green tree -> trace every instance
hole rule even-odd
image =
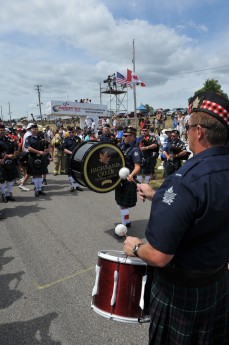
[[[146,107],[148,115],[149,114],[150,115],[154,113],[154,108],[151,106],[147,104],[143,105]]]
[[[197,96],[201,93],[207,91],[213,91],[219,93],[223,96],[227,98],[228,100],[228,95],[222,90],[221,86],[218,81],[219,80],[211,79],[207,79],[203,85],[203,87],[195,92],[195,96]]]

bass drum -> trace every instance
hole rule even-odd
[[[72,154],[71,161],[71,170],[73,178],[80,184],[87,187],[96,192],[100,193],[104,193],[109,192],[115,188],[121,181],[119,174],[120,169],[125,166],[125,158],[122,152],[118,147],[114,145],[109,143],[91,142],[83,142],[78,145],[75,149]]]

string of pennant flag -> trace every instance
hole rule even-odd
[[[137,75],[132,71],[128,69],[127,70],[127,75],[125,78],[121,73],[117,72],[116,75],[116,81],[118,84],[125,85],[132,88],[133,84],[139,85],[143,87],[147,86],[146,85],[143,81],[139,79]]]

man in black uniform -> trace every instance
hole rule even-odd
[[[115,190],[115,197],[116,203],[120,206],[121,222],[129,228],[131,224],[129,217],[129,208],[135,206],[137,201],[137,192],[136,183],[132,180],[139,174],[141,167],[141,152],[136,143],[136,131],[134,128],[126,127],[124,130],[123,139],[123,143],[120,147],[124,154],[126,162],[126,166],[130,171],[130,175],[117,186]]]
[[[110,126],[109,124],[105,124],[102,129],[102,133],[99,139],[99,141],[103,142],[107,142],[111,143],[112,141],[112,136],[110,132]]]
[[[11,201],[15,201],[15,200],[12,194],[12,190],[13,184],[15,179],[19,177],[18,170],[16,163],[16,159],[19,152],[18,150],[18,146],[14,139],[10,138],[6,134],[4,125],[0,125],[0,145],[1,149],[0,150],[1,156],[0,158],[4,158],[4,164],[0,164],[0,180],[2,197],[2,201],[6,203],[6,202]]]
[[[68,178],[70,185],[70,192],[74,192],[75,190],[79,191],[83,191],[83,189],[78,185],[80,184],[76,183],[72,175],[71,167],[70,165],[72,153],[77,146],[81,141],[81,139],[79,136],[75,135],[74,130],[74,129],[70,127],[68,130],[68,137],[65,138],[62,145],[62,148],[64,152],[65,156],[65,170],[68,176]],[[74,182],[75,184],[75,189],[74,186]]]
[[[166,158],[165,165],[165,177],[166,177],[172,174],[176,171],[182,166],[182,162],[183,158],[187,155],[186,147],[183,141],[182,142],[179,138],[180,134],[178,130],[172,130],[171,135],[171,140],[167,142],[167,143],[163,152]]]
[[[35,123],[31,128],[31,136],[27,137],[25,141],[25,148],[27,148],[29,153],[28,165],[27,170],[27,174],[33,176],[33,180],[35,193],[36,198],[40,195],[46,195],[42,188],[43,180],[42,175],[46,175],[48,172],[47,166],[48,164],[47,156],[49,155],[49,149],[44,138],[38,134],[38,128]]]
[[[1,212],[0,215],[0,221],[6,218],[4,215],[5,214]],[[3,165],[5,160],[4,158],[1,158],[0,159],[0,165]],[[1,146],[0,148],[0,157],[1,157]],[[1,133],[1,129],[0,127],[0,131]]]
[[[139,141],[139,147],[142,153],[141,172],[142,173],[138,175],[138,180],[141,184],[143,180],[143,174],[145,177],[145,183],[149,183],[150,178],[156,164],[157,157],[159,150],[159,146],[155,135],[149,135],[149,128],[145,126],[142,130],[142,134],[143,134],[140,140]]]

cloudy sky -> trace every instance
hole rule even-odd
[[[2,114],[5,119],[9,118],[9,104],[12,118],[39,114],[38,95],[34,85],[42,85],[41,90],[42,113],[45,114],[45,103],[50,100],[72,101],[90,97],[93,103],[100,103],[100,84],[105,87],[103,80],[117,71],[125,75],[127,68],[132,69],[133,39],[135,43],[135,70],[138,77],[146,83],[147,87],[137,87],[137,104],[148,104],[156,108],[186,107],[188,98],[209,79],[217,79],[224,91],[229,94],[229,26],[228,22],[229,0],[75,0],[12,0],[8,1],[0,0],[1,7],[0,16],[0,103]],[[128,111],[133,110],[133,95],[131,89],[128,93]],[[109,100],[106,95],[102,95],[102,103],[109,105]]]

